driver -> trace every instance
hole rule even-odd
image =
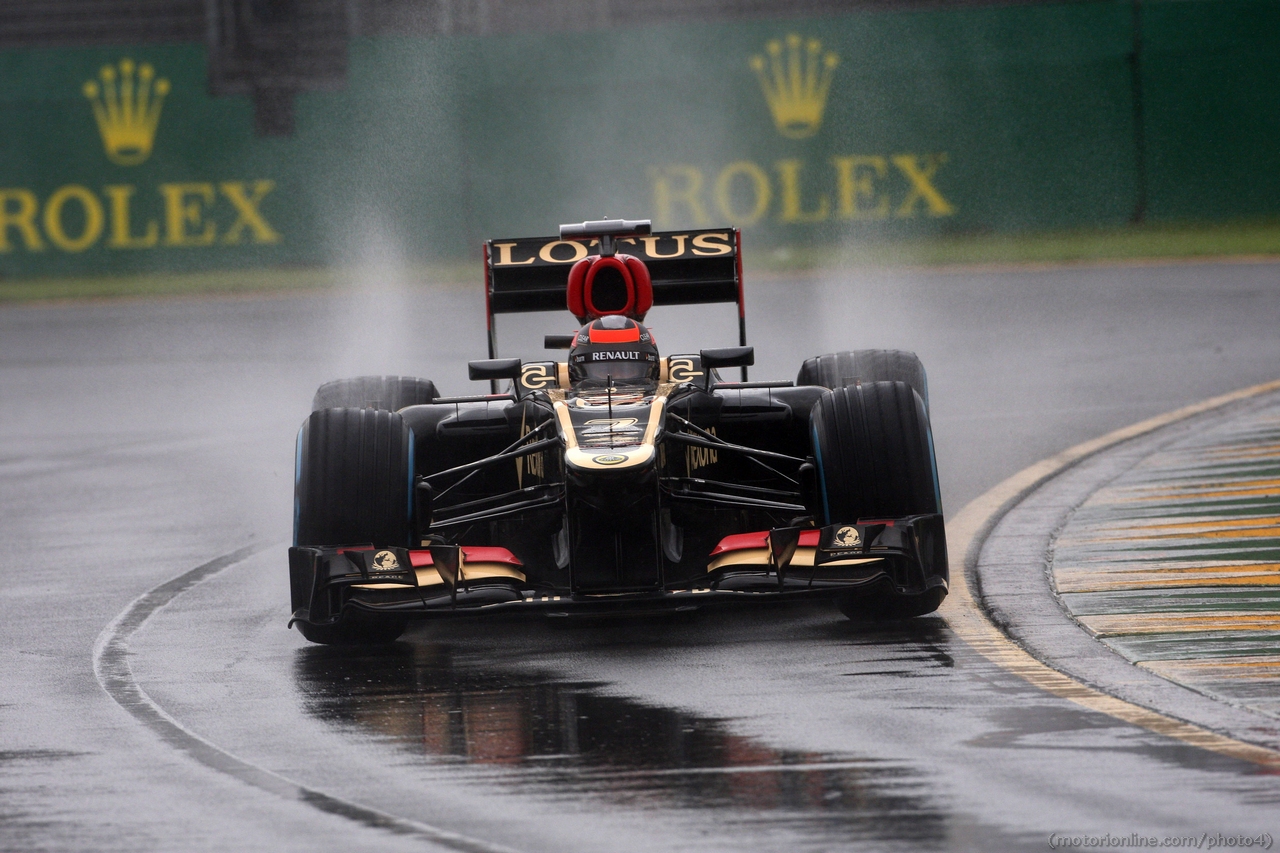
[[[656,385],[660,375],[658,352],[650,332],[638,322],[622,315],[609,315],[592,321],[580,329],[569,354],[568,365],[570,383],[575,388],[605,387],[611,379],[614,384],[639,385]]]

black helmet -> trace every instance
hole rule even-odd
[[[610,379],[615,383],[632,384],[656,383],[660,374],[658,351],[648,330],[636,321],[621,315],[609,315],[593,321],[581,328],[569,353],[568,366],[570,383],[575,386],[585,382],[602,386]]]

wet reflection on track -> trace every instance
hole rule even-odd
[[[402,642],[383,650],[301,649],[296,656],[296,679],[308,711],[327,721],[381,737],[433,763],[457,762],[461,777],[555,797],[601,798],[610,804],[642,808],[710,808],[740,810],[738,821],[760,820],[807,835],[843,839],[887,839],[927,847],[941,846],[949,836],[949,818],[917,770],[901,763],[845,754],[821,754],[780,749],[732,732],[727,722],[603,693],[601,684],[565,681],[535,673],[510,671],[478,659],[473,650],[454,654],[446,644]],[[903,648],[903,638],[860,637],[894,651],[868,663],[881,676],[892,666],[935,668],[951,664],[932,636],[917,636]]]

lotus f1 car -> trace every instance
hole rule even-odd
[[[754,350],[746,345],[739,233],[733,229],[653,233],[647,221],[608,220],[561,226],[559,238],[492,240],[484,248],[490,358],[470,363],[470,378],[490,381],[490,394],[446,397],[427,379],[363,376],[324,384],[296,440],[295,543],[289,553],[293,620],[308,640],[323,643],[390,642],[414,619],[516,613],[556,616],[621,614],[780,599],[829,598],[852,618],[906,618],[935,611],[948,591],[948,565],[924,369],[912,352],[865,350],[821,355],[804,362],[795,381],[746,381]],[[642,320],[651,306],[734,301],[738,305],[740,346],[661,356]],[[494,317],[503,313],[566,308],[579,320],[579,333],[546,338],[547,348],[568,350],[566,358],[534,361],[498,357]],[[720,371],[740,366],[743,378],[730,382]]]

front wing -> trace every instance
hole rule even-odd
[[[801,531],[792,554],[780,559],[770,547],[770,531],[746,532],[725,537],[709,556],[706,576],[654,591],[635,593],[573,593],[566,589],[541,587],[527,582],[519,560],[506,548],[464,546],[457,574],[437,570],[429,550],[365,546],[338,548],[292,547],[289,556],[294,620],[317,625],[333,624],[348,610],[398,617],[443,618],[504,614],[585,616],[693,610],[714,605],[785,599],[840,598],[879,588],[910,598],[948,584],[947,559],[942,516],[937,514],[862,521]]]

